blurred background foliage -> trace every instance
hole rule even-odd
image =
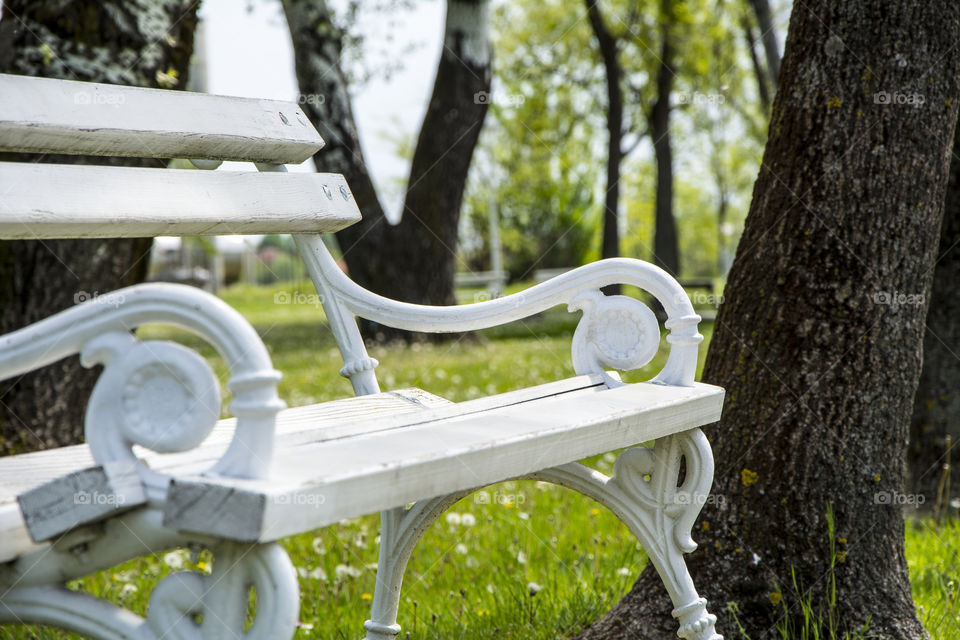
[[[514,280],[527,278],[534,269],[576,266],[598,257],[606,156],[605,79],[599,54],[583,10],[570,2],[542,0],[501,3],[493,11],[494,77],[490,112],[475,157],[465,200],[461,229],[462,264],[473,270],[490,269],[488,218],[491,202],[497,202],[505,266]],[[728,0],[688,0],[673,4],[676,24],[671,34],[677,44],[671,127],[674,163],[674,207],[682,258],[681,276],[723,276],[742,228],[765,139],[768,106],[762,103],[743,25],[753,18],[747,3]],[[652,79],[658,60],[658,10],[653,1],[620,1],[604,3],[606,23],[622,42],[620,60],[624,68],[624,161],[621,173],[620,233],[622,256],[652,259],[656,165],[646,120],[652,100]]]

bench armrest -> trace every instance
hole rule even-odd
[[[582,310],[583,315],[574,335],[572,349],[573,363],[577,374],[603,373],[604,367],[625,370],[636,369],[648,363],[659,350],[661,330],[654,314],[643,302],[627,296],[604,296],[599,288],[614,284],[633,285],[650,293],[661,303],[668,316],[665,324],[670,351],[667,363],[653,381],[665,384],[687,386],[693,385],[696,372],[698,347],[704,337],[697,331],[700,319],[681,285],[664,270],[644,261],[623,258],[603,260],[575,269],[521,292],[493,300],[458,306],[429,306],[406,303],[379,296],[357,285],[344,274],[317,236],[294,236],[319,293],[346,363],[341,373],[350,378],[359,393],[368,393],[377,385],[369,376],[366,381],[354,377],[373,370],[377,363],[366,355],[354,321],[357,316],[400,329],[424,332],[455,332],[482,329],[524,318],[560,304],[566,304],[571,311]]]
[[[219,383],[210,368],[196,353],[172,342],[138,341],[130,332],[145,323],[173,324],[201,336],[217,349],[230,369],[231,410],[237,417],[237,428],[225,453],[210,471],[223,475],[246,478],[266,477],[273,449],[275,416],[284,406],[275,389],[280,377],[258,335],[240,314],[213,295],[185,285],[151,283],[129,287],[87,301],[27,327],[0,337],[0,380],[16,376],[78,353],[84,366],[106,365],[90,397],[85,420],[85,436],[98,465],[128,462],[135,466],[151,499],[162,499],[169,479],[140,463],[133,451],[134,444],[165,454],[195,448],[210,432],[220,415]]]

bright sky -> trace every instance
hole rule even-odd
[[[366,159],[388,209],[399,211],[402,204],[396,184],[406,178],[408,164],[396,157],[395,145],[385,137],[405,139],[416,134],[425,111],[441,49],[444,3],[438,0],[416,2],[413,9],[393,11],[389,16],[367,10],[361,15],[360,24],[366,37],[364,50],[376,59],[386,51],[403,52],[404,66],[388,80],[378,77],[355,90],[353,106]],[[299,93],[295,77],[292,47],[279,0],[204,0],[199,11],[204,21],[208,92],[217,94],[289,100],[296,99]],[[309,161],[290,170],[314,170]]]

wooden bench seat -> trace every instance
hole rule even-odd
[[[277,416],[277,438],[284,446],[295,447],[303,443],[320,441],[341,434],[344,428],[357,423],[370,424],[370,420],[388,420],[433,407],[450,404],[445,400],[417,389],[407,389],[282,410]],[[17,502],[17,497],[64,476],[97,465],[88,444],[83,444],[0,458],[0,563],[5,562],[36,546],[31,539]],[[229,418],[218,422],[202,446],[185,453],[159,454],[137,446],[136,452],[153,470],[175,473],[181,470],[190,473],[199,473],[221,457],[229,444],[236,426],[236,418]],[[83,513],[77,513],[78,519],[83,520]]]
[[[723,391],[713,386],[673,387],[641,382],[612,389],[593,386],[475,412],[468,403],[404,416],[403,424],[340,438],[319,441],[275,452],[275,469],[268,479],[213,481],[179,472],[171,485],[164,522],[177,530],[214,535],[246,542],[274,540],[350,518],[513,478],[601,453],[646,442],[673,433],[719,420]]]
[[[165,516],[167,524],[177,530],[205,534],[245,542],[274,540],[349,518],[456,491],[484,486],[596,454],[653,440],[676,431],[712,423],[719,418],[724,391],[713,386],[672,387],[641,382],[609,389],[600,375],[584,376],[456,404],[415,388],[283,410],[278,415],[273,470],[262,480],[208,478],[198,475],[223,455],[237,422],[233,419],[221,420],[202,446],[185,453],[163,455],[139,449],[149,467],[173,476]],[[95,463],[87,444],[0,459],[0,563],[32,547],[16,499]],[[584,446],[568,447],[570,440],[584,439]]]

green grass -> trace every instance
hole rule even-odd
[[[405,580],[400,615],[403,639],[515,638],[552,640],[569,637],[600,616],[627,592],[646,561],[643,553],[625,527],[606,510],[578,494],[539,482],[506,482],[464,498],[428,532],[412,558]],[[383,388],[421,387],[455,402],[570,376],[570,339],[578,316],[557,308],[531,319],[443,344],[373,346],[370,353],[382,363],[378,371]],[[378,519],[370,515],[283,541],[301,575],[301,638],[360,638],[375,583]],[[270,350],[276,368],[284,372],[280,393],[291,406],[351,396],[349,384],[337,374],[341,361],[321,310],[311,302],[312,284],[261,289],[234,286],[223,297],[253,323]],[[907,549],[920,616],[937,639],[960,639],[957,590],[960,583],[960,528],[955,522],[938,528],[926,519],[908,524]],[[208,571],[212,559],[203,553],[194,565],[185,551],[140,559],[71,583],[143,614],[153,585],[177,566]],[[177,339],[207,355],[221,379],[227,377],[223,364],[204,342],[167,327],[149,327],[140,331],[142,339]],[[75,636],[38,627],[0,628],[0,638],[55,638]],[[628,380],[646,379],[663,365],[665,349],[647,369],[629,374]],[[614,456],[610,453],[585,462],[609,474]],[[296,304],[278,304],[284,290]],[[712,325],[700,329],[709,338]]]
[[[929,518],[908,520],[906,531],[907,558],[913,595],[920,619],[934,640],[960,640],[960,522],[954,509],[953,517],[938,524]]]

